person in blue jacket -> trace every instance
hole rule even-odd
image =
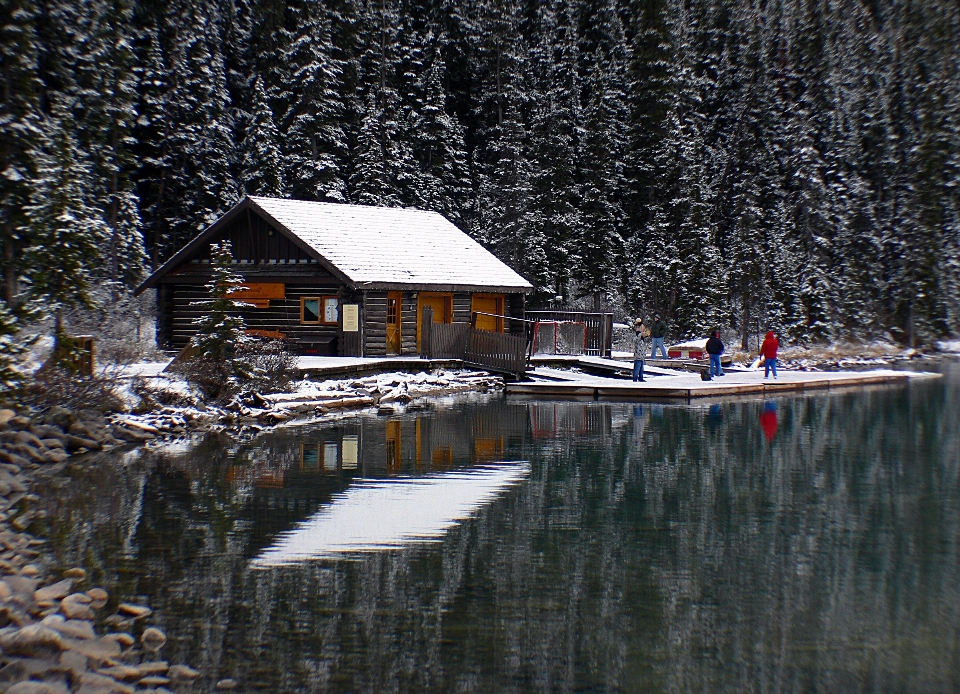
[[[714,376],[724,376],[721,364],[721,356],[724,350],[724,346],[720,338],[719,330],[715,330],[706,343],[706,350],[709,356],[709,367],[708,374],[711,378]]]

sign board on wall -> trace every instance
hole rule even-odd
[[[344,304],[341,306],[343,319],[343,325],[342,330],[345,332],[359,332],[359,304]]]
[[[243,283],[238,289],[228,293],[227,298],[242,302],[260,308],[269,308],[271,298],[277,300],[285,298],[285,284],[281,283]]]

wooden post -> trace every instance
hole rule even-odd
[[[423,359],[432,359],[432,339],[433,311],[432,307],[427,306],[423,308],[421,318],[421,335],[420,354]]]

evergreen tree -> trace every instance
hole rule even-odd
[[[42,117],[40,99],[42,85],[39,74],[39,49],[36,28],[36,4],[28,0],[24,2],[5,2],[0,9],[0,132],[0,265],[3,269],[3,297],[7,310],[14,310],[20,303],[20,282],[24,271],[23,252],[30,244],[27,208],[37,180],[36,157],[42,132]]]
[[[74,134],[74,124],[67,111],[55,110],[54,117],[47,121],[41,150],[38,159],[38,179],[34,186],[27,210],[32,244],[26,251],[25,261],[30,295],[49,313],[55,316],[55,339],[58,346],[64,337],[63,312],[65,308],[92,305],[90,290],[98,270],[101,253],[111,233],[96,207],[91,204],[83,183],[89,179],[91,168],[78,148]]]
[[[229,296],[240,291],[243,284],[243,278],[234,272],[232,266],[234,262],[230,242],[211,244],[211,280],[205,285],[210,295],[209,301],[204,304],[204,315],[196,320],[197,331],[191,341],[197,356],[203,361],[221,370],[227,369],[225,364],[234,357],[243,335],[244,322],[241,316],[237,315],[238,303]]]
[[[233,173],[237,158],[234,136],[235,123],[223,57],[220,31],[214,11],[208,16],[196,4],[200,0],[185,0],[170,5],[167,13],[169,26],[176,27],[176,40],[169,61],[170,88],[166,101],[166,115],[175,125],[166,133],[165,182],[163,194],[172,204],[165,204],[165,225],[169,230],[164,243],[168,253],[174,252],[238,201],[240,190]]]
[[[286,197],[287,188],[284,181],[280,137],[273,119],[273,115],[268,103],[262,80],[258,78],[253,86],[253,111],[244,141],[245,151],[243,181],[247,194],[271,197]]]
[[[337,13],[315,2],[288,4],[278,67],[278,100],[282,105],[276,119],[283,134],[284,167],[283,177],[290,187],[291,196],[296,199],[341,201],[346,199],[348,166],[350,147],[345,119],[349,109],[344,96],[343,61],[337,57],[332,35],[332,25]]]

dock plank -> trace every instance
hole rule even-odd
[[[764,379],[762,371],[747,371],[729,372],[723,376],[705,382],[695,375],[658,376],[641,383],[627,382],[614,378],[579,376],[576,382],[523,382],[506,384],[506,394],[548,398],[556,396],[568,397],[578,394],[585,398],[609,400],[692,400],[702,398],[718,398],[751,395],[761,396],[885,384],[902,384],[925,378],[939,378],[940,374],[885,370],[861,372],[794,372],[781,370],[778,380]]]

